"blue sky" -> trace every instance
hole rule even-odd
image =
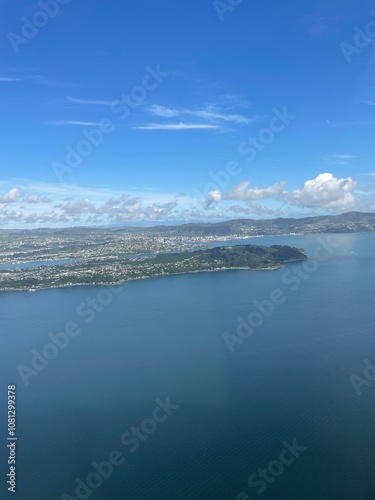
[[[129,224],[253,217],[303,216],[358,210],[374,211],[375,167],[375,8],[367,1],[343,0],[307,1],[192,0],[188,2],[139,0],[135,2],[92,0],[58,0],[20,1],[1,0],[0,69],[1,140],[0,159],[0,228],[102,224]]]

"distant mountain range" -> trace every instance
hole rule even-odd
[[[151,228],[147,228],[147,231],[174,236],[234,236],[296,234],[323,233],[346,233],[369,232],[375,231],[375,213],[369,213],[351,212],[334,216],[325,216],[309,217],[300,219],[288,218],[281,218],[265,220],[242,219],[238,219],[215,223],[195,223],[172,226],[156,226]],[[135,229],[139,231],[142,229]]]
[[[294,234],[329,233],[344,233],[375,232],[375,213],[348,212],[341,215],[308,217],[299,219],[291,218],[282,218],[262,220],[244,219],[237,219],[214,223],[201,222],[175,225],[162,225],[150,227],[88,228],[47,229],[43,228],[30,231],[37,233],[70,233],[88,231],[110,231],[135,232],[162,234],[166,236],[187,236],[192,237],[196,236],[205,237],[214,236],[218,237],[233,236],[248,236]],[[21,233],[27,231],[17,230],[0,230],[0,233]]]

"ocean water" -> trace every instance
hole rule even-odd
[[[291,263],[281,270],[258,272],[244,270],[194,274],[131,282],[122,288],[79,287],[36,292],[0,293],[1,332],[0,337],[0,498],[14,498],[7,491],[6,391],[8,383],[17,385],[17,488],[15,498],[22,500],[86,499],[103,500],[249,499],[296,500],[369,500],[375,498],[375,373],[364,362],[375,363],[375,234],[347,235],[257,238],[246,242],[257,244],[288,244],[306,249],[310,256],[319,255],[302,269]],[[57,333],[66,329],[76,334],[63,349],[46,347]],[[55,357],[32,369],[33,350]],[[259,326],[241,327],[242,337],[233,343],[240,320],[246,322],[249,315]],[[297,442],[295,455],[287,451],[287,465],[279,462],[282,451]],[[111,457],[117,465],[103,466],[101,476],[94,467]],[[269,306],[270,297],[278,297],[278,304]],[[254,302],[264,306],[260,317]],[[172,407],[155,411],[169,402]]]
[[[52,266],[57,265],[68,264],[78,262],[84,259],[64,259],[62,260],[39,261],[24,262],[20,263],[12,263],[0,264],[0,270],[22,269],[38,267],[47,266]]]

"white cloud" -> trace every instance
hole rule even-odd
[[[9,191],[1,196],[0,197],[0,203],[11,203],[15,202],[21,198],[22,196],[22,192],[19,188],[15,187]]]
[[[11,82],[22,81],[23,79],[24,78],[12,77],[0,77],[0,82]]]
[[[213,205],[218,203],[222,201],[223,197],[223,192],[219,190],[212,190],[207,193],[207,198],[204,204],[204,208],[207,209],[211,208]]]
[[[193,117],[197,119],[197,122],[194,128],[220,128],[220,124],[224,122],[230,122],[238,124],[247,124],[255,121],[257,118],[250,119],[242,115],[234,113],[229,113],[216,106],[211,105],[196,109],[175,109],[160,105],[154,105],[147,109],[152,114],[162,118],[182,117]],[[172,130],[171,125],[159,124],[152,124],[154,129],[161,127],[164,129]],[[151,124],[146,127],[151,130]],[[199,121],[204,119],[205,123]],[[140,129],[145,127],[136,127]],[[178,128],[173,128],[174,130]]]
[[[282,196],[283,200],[295,205],[308,208],[317,207],[327,209],[349,210],[355,208],[356,201],[353,192],[356,186],[356,182],[350,177],[338,179],[332,173],[324,173],[319,175],[314,179],[305,182],[303,188],[289,192],[284,192]]]
[[[216,121],[226,121],[238,123],[249,123],[250,121],[249,119],[241,115],[237,114],[229,114],[221,113],[217,111],[212,107],[205,110],[184,110],[183,113],[200,118],[205,119]]]
[[[347,127],[362,126],[366,126],[375,125],[375,121],[360,121],[356,122],[339,122],[331,123],[331,126],[334,127]]]
[[[211,129],[219,129],[220,127],[216,125],[208,124],[203,124],[183,123],[181,122],[177,124],[156,124],[154,123],[143,126],[138,126],[133,128],[140,130],[178,130]]]
[[[34,73],[34,70],[30,70],[26,69],[18,68],[20,69],[14,68],[16,69],[9,68],[6,72],[9,76],[0,76],[0,82],[15,82],[28,81],[36,84],[50,86],[55,87],[72,88],[76,85],[68,82],[62,82],[51,80],[45,78],[41,75],[37,74],[26,74],[31,71]]]
[[[23,201],[25,201],[27,203],[39,203],[39,196],[37,195],[32,195],[25,197]]]
[[[358,155],[340,154],[334,154],[336,155],[332,155],[332,158],[338,159],[347,160],[358,158]]]
[[[49,198],[45,197],[41,197],[38,195],[31,195],[24,197],[23,201],[27,203],[35,204],[42,203],[49,203],[51,200]]]
[[[302,188],[291,191],[284,190],[286,184],[285,180],[263,188],[251,185],[250,181],[244,181],[237,185],[232,187],[226,192],[215,190],[208,192],[203,207],[212,211],[213,207],[219,204],[222,208],[231,210],[237,213],[264,215],[276,215],[284,213],[277,205],[281,203],[289,205],[289,212],[292,206],[297,206],[304,209],[315,209],[319,213],[329,210],[341,211],[356,210],[372,210],[375,205],[372,199],[372,195],[375,186],[369,184],[359,189],[355,180],[351,177],[343,178],[336,178],[332,173],[323,173],[312,179],[305,182]],[[253,202],[262,199],[268,199],[273,201],[271,207],[258,205]],[[243,203],[236,205],[228,206],[229,200],[235,200]]]
[[[67,96],[67,100],[73,103],[87,105],[96,105],[111,106],[115,101],[114,99],[113,101],[94,99],[85,99],[75,98]]]
[[[62,121],[46,122],[45,125],[48,126],[100,126],[103,124],[100,122],[93,122],[68,120],[66,121]]]
[[[220,202],[221,201],[223,197],[223,193],[219,190],[213,190],[208,193],[209,197],[216,203]]]
[[[336,165],[346,165],[350,162],[349,161],[360,157],[358,155],[342,154],[332,154],[334,155],[325,156],[321,158],[320,159],[325,162]]]
[[[65,214],[69,216],[75,216],[90,213],[95,213],[96,209],[95,205],[86,198],[82,200],[70,201],[66,203],[54,206],[54,208],[59,208]]]
[[[249,181],[244,181],[229,190],[226,196],[228,199],[246,201],[258,200],[268,198],[272,198],[281,193],[287,182],[284,181],[276,183],[266,188],[252,187]]]
[[[22,218],[24,213],[20,210],[6,210],[0,209],[0,223],[5,224],[11,223],[15,223],[19,222]]]
[[[277,183],[265,188],[256,187],[252,187],[249,181],[244,181],[230,189],[226,193],[220,190],[212,190],[207,193],[207,197],[204,203],[204,208],[209,209],[214,205],[223,201],[234,200],[245,202],[248,207],[252,206],[252,201],[269,198],[274,198],[281,193],[286,184],[285,181]],[[252,213],[254,213],[253,209]]]
[[[149,108],[150,112],[155,115],[161,117],[175,117],[179,115],[179,111],[177,110],[168,108],[164,106],[158,105],[154,105]]]
[[[226,190],[214,189],[209,192],[206,199],[200,200],[192,195],[181,195],[156,191],[127,190],[89,187],[64,184],[50,184],[17,179],[0,183],[4,193],[0,198],[0,224],[18,228],[44,225],[50,227],[114,224],[135,221],[178,221],[196,219],[220,220],[239,217],[266,217],[316,215],[332,210],[337,212],[352,210],[375,211],[373,183],[367,182],[359,188],[352,178],[337,179],[331,173],[325,173],[305,182],[301,188],[290,191],[285,190],[285,182],[280,182],[264,187],[253,185],[247,180]],[[261,205],[257,200],[266,200]],[[374,177],[368,177],[369,182]]]

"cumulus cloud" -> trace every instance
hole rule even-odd
[[[28,227],[34,225],[51,227],[85,225],[115,224],[129,221],[152,221],[181,220],[183,210],[189,206],[195,204],[195,200],[187,196],[182,197],[174,194],[142,192],[138,190],[130,193],[124,193],[117,190],[85,188],[77,186],[70,186],[41,185],[28,183],[20,188],[9,189],[1,196],[0,209],[0,224],[4,226],[21,227]]]
[[[58,224],[62,222],[69,222],[69,219],[63,216],[55,211],[52,211],[48,212],[44,212],[39,214],[37,213],[31,213],[24,217],[24,221],[28,224],[37,223],[49,223]]]
[[[219,190],[213,190],[208,192],[206,201],[204,205],[206,209],[224,200],[232,200],[243,201],[250,204],[253,200],[257,200],[269,198],[273,198],[277,195],[281,193],[286,184],[284,181],[277,183],[265,188],[256,187],[251,186],[250,181],[244,181],[233,187],[226,193]]]
[[[118,198],[111,198],[105,203],[97,207],[95,211],[96,215],[106,215],[111,222],[116,222],[124,220],[134,220],[141,215],[142,205],[140,198],[135,196],[125,194]]]
[[[219,190],[212,190],[207,193],[207,198],[204,204],[204,208],[208,209],[214,205],[215,204],[220,202],[223,198],[223,192]]]
[[[16,188],[13,188],[9,191],[1,196],[0,197],[0,203],[12,203],[18,201],[22,196],[22,192],[19,188],[15,187]]]
[[[283,211],[260,206],[253,203],[257,200],[271,199],[275,202],[283,202],[292,206],[296,206],[306,209],[346,211],[351,210],[372,210],[373,205],[370,201],[369,196],[365,197],[363,195],[374,190],[372,185],[359,189],[355,180],[351,177],[337,178],[331,173],[322,173],[315,178],[306,181],[301,188],[290,191],[285,190],[286,181],[279,182],[266,187],[253,186],[250,181],[246,180],[232,187],[226,192],[219,190],[208,191],[204,205],[204,209],[211,209],[220,203],[226,203],[232,200],[244,203],[231,206],[232,211],[238,213],[262,215],[282,215]]]
[[[23,217],[24,213],[20,210],[8,210],[0,209],[0,223],[3,224],[8,224],[8,223],[20,221]]]
[[[23,198],[23,200],[24,202],[32,204],[45,203],[49,203],[51,200],[47,197],[42,197],[38,195],[30,195]]]
[[[319,214],[332,210],[337,212],[353,210],[370,211],[375,210],[373,177],[369,176],[369,181],[359,185],[350,177],[337,179],[333,174],[324,173],[306,182],[296,190],[287,190],[285,181],[263,187],[258,186],[247,180],[226,189],[215,188],[208,192],[205,199],[199,200],[195,197],[187,195],[183,196],[164,193],[135,190],[127,194],[117,190],[86,188],[72,185],[64,186],[33,184],[18,184],[19,188],[11,187],[15,184],[9,184],[2,189],[9,190],[0,196],[0,223],[12,227],[29,227],[33,225],[60,226],[116,224],[135,221],[149,221],[214,220],[242,217],[264,218],[286,216],[302,216],[308,214]]]
[[[213,201],[215,202],[219,202],[221,201],[223,196],[221,191],[219,190],[212,190],[214,191],[210,191],[208,194]]]
[[[310,208],[316,207],[328,209],[348,210],[354,208],[356,203],[355,197],[353,193],[357,183],[350,177],[337,179],[332,173],[324,173],[319,175],[314,179],[305,182],[303,188],[288,192],[283,192],[282,199],[294,205]]]
[[[96,209],[94,204],[90,202],[86,197],[85,199],[81,200],[70,201],[56,206],[55,208],[60,208],[65,215],[71,216],[75,216],[84,214],[92,212],[95,212]]]
[[[229,190],[227,196],[228,199],[235,200],[247,201],[258,200],[268,198],[272,198],[281,193],[287,182],[284,181],[277,183],[265,188],[252,187],[249,181],[244,181]]]
[[[19,210],[14,210],[7,212],[6,215],[10,220],[17,220],[23,217],[23,212]]]
[[[98,212],[102,213],[106,213],[110,221],[115,223],[116,222],[142,220],[162,220],[169,219],[177,205],[177,201],[173,201],[165,203],[157,203],[145,204],[138,198],[125,195],[119,205],[108,209],[106,205],[99,207]]]
[[[175,208],[177,207],[177,201],[161,203],[145,203],[139,197],[128,194],[124,194],[116,198],[112,197],[103,203],[94,203],[87,198],[65,201],[54,206],[62,216],[70,218],[76,222],[101,224],[106,223],[117,223],[126,221],[147,220],[164,220],[171,217]],[[34,222],[34,220],[28,220],[28,222]]]

